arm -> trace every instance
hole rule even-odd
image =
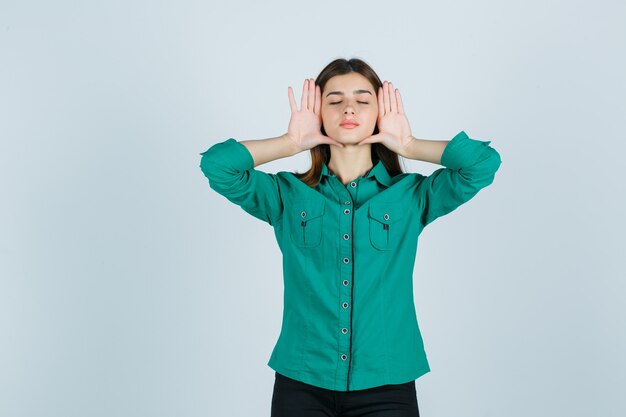
[[[398,155],[411,159],[416,159],[445,165],[427,177],[416,173],[413,194],[416,210],[424,227],[438,217],[445,215],[473,197],[481,189],[492,183],[496,172],[502,162],[497,151],[488,145],[492,142],[470,139],[464,131],[459,132],[451,141],[430,141],[413,138],[404,109],[399,89],[393,89],[393,85],[385,81],[377,94],[379,117],[378,121],[379,133],[362,140],[357,144],[374,143],[381,143]]]
[[[300,110],[298,110],[291,87],[287,88],[291,110],[291,117],[287,133],[277,137],[258,140],[248,140],[239,142],[232,138],[214,145],[201,154],[200,168],[208,180],[211,188],[252,215],[272,225],[276,225],[283,214],[283,205],[277,176],[254,169],[254,167],[276,159],[287,157],[312,148],[322,143],[343,146],[343,144],[321,134],[321,117],[320,113],[321,99],[320,87],[315,85],[313,80],[306,79],[304,84]]]
[[[293,141],[288,138],[286,134],[284,134],[278,137],[256,140],[247,140],[238,142],[245,146],[250,153],[254,161],[254,167],[278,159],[292,156],[300,152]]]
[[[233,203],[239,205],[242,209],[255,217],[275,226],[282,215],[283,207],[277,175],[253,169],[257,165],[290,155],[292,147],[287,141],[290,139],[281,137],[239,142],[232,138],[213,145],[206,151],[201,153],[200,168],[208,180],[210,187]]]
[[[430,140],[418,139],[412,136],[411,137],[412,139],[406,147],[406,152],[402,155],[409,159],[419,160],[437,164],[441,164],[441,157],[445,148],[450,141],[438,140]]]
[[[493,182],[496,172],[501,164],[501,159],[499,153],[489,145],[492,141],[482,141],[469,138],[465,132],[461,131],[451,141],[431,141],[432,143],[424,146],[424,143],[416,142],[411,145],[414,149],[410,155],[419,156],[430,162],[436,161],[439,157],[441,163],[446,168],[440,168],[427,177],[420,176],[415,189],[416,206],[420,215],[420,221],[424,227],[439,217],[449,213],[475,196],[480,190]],[[419,150],[420,143],[424,149]],[[444,151],[439,153],[442,146]]]

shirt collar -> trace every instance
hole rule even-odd
[[[380,183],[389,187],[392,185],[391,178],[386,168],[380,159],[370,170],[364,178],[369,178],[373,177]],[[322,170],[320,175],[320,179],[325,176],[330,178],[331,174],[330,171],[325,161],[322,166]]]

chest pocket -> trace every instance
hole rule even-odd
[[[290,210],[290,234],[292,242],[297,246],[302,247],[314,247],[320,244],[322,237],[324,212],[325,208],[325,199],[295,199]]]
[[[404,214],[404,209],[402,205],[398,203],[388,202],[371,202],[369,208],[368,214],[369,220],[369,236],[372,246],[380,250],[388,250],[394,248],[400,239],[402,232],[402,222],[399,222],[402,218]]]

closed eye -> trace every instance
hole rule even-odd
[[[333,105],[341,103],[341,101],[337,102],[329,103],[329,104]],[[369,102],[365,102],[357,101],[358,103],[365,104],[369,104]]]

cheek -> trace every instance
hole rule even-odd
[[[321,111],[321,115],[320,113],[323,122],[325,120],[331,121],[334,116],[332,110],[322,108]]]
[[[369,119],[373,122],[371,123],[375,124],[377,123],[378,115],[378,111],[377,109],[373,109],[369,114]]]

